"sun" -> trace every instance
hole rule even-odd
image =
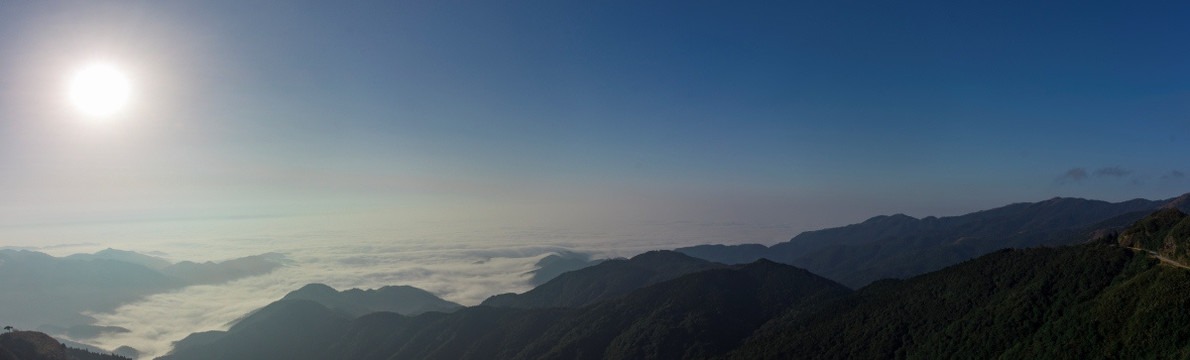
[[[126,107],[129,98],[131,87],[127,76],[119,69],[111,65],[102,63],[94,63],[80,69],[72,76],[69,86],[69,97],[72,104],[85,115],[96,117],[108,117],[116,114]]]

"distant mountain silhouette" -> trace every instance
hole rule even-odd
[[[415,315],[430,311],[445,312],[455,311],[463,306],[456,303],[444,300],[424,290],[409,286],[387,286],[376,289],[363,290],[359,289],[351,289],[340,292],[324,284],[308,284],[300,289],[289,293],[281,300],[310,300],[334,310],[346,313],[352,316],[358,316],[374,312],[385,311],[397,313],[404,315]]]
[[[147,295],[181,287],[184,283],[144,266],[120,261],[100,259],[88,260],[69,260],[31,251],[0,250],[0,319],[17,327],[33,329],[46,325],[54,325],[65,328],[76,325],[91,324],[92,319],[81,314],[86,311],[108,311],[119,305]]]
[[[450,314],[428,313],[413,317],[384,312],[370,314],[351,320],[348,314],[336,312],[312,302],[281,300],[252,315],[224,334],[197,334],[178,344],[174,352],[162,360],[207,359],[535,359],[652,358],[706,357],[725,354],[770,318],[792,307],[812,307],[851,292],[846,287],[801,269],[765,261],[728,268],[722,266],[659,282],[583,308],[516,309],[481,306],[463,309]],[[667,263],[677,266],[689,265],[689,259],[670,253],[652,253],[640,260],[653,266]]]
[[[596,265],[565,273],[523,294],[500,294],[487,299],[480,305],[500,307],[530,308],[569,307],[580,307],[624,294],[636,289],[690,273],[725,266],[671,251],[652,251],[627,259],[609,260]]]
[[[266,274],[281,266],[285,259],[284,255],[277,253],[264,254],[238,258],[217,263],[213,262],[196,263],[188,261],[183,261],[161,269],[162,273],[173,278],[181,280],[188,284],[212,284],[221,283],[244,277]]]
[[[788,241],[768,247],[755,244],[729,246],[721,245],[704,245],[675,249],[680,252],[712,261],[731,264],[749,262],[764,258],[801,267],[856,288],[882,278],[905,278],[935,270],[1003,248],[1065,245],[1088,241],[1101,226],[1117,229],[1145,216],[1161,207],[1186,207],[1188,194],[1175,199],[1156,201],[1139,199],[1117,203],[1073,198],[1057,198],[1035,203],[1019,203],[959,216],[915,218],[901,214],[874,217],[861,223],[835,228],[804,232]]]
[[[55,335],[69,335],[78,339],[93,336],[104,331],[121,331],[116,328],[93,326],[94,319],[82,314],[89,312],[104,312],[146,296],[196,284],[209,284],[268,272],[280,266],[281,257],[269,254],[213,263],[196,264],[185,262],[155,269],[145,265],[160,266],[159,259],[130,252],[110,249],[91,254],[74,255],[61,258],[34,251],[5,249],[0,251],[0,320],[19,328],[43,330]]]
[[[165,259],[153,256],[141,254],[136,252],[109,248],[92,254],[75,254],[64,257],[65,259],[72,260],[112,260],[141,265],[156,270],[161,270],[173,264]]]

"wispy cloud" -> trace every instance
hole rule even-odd
[[[1064,173],[1058,176],[1056,180],[1058,184],[1062,185],[1076,183],[1081,183],[1096,178],[1123,178],[1134,174],[1134,171],[1118,166],[1113,166],[1103,167],[1090,171],[1086,168],[1082,167],[1071,168]],[[1136,184],[1141,180],[1133,178],[1131,183]]]
[[[1095,170],[1094,175],[1098,176],[1123,177],[1132,173],[1132,171],[1123,168],[1119,166],[1113,166],[1109,167],[1106,167]]]
[[[1187,175],[1181,171],[1177,170],[1172,170],[1167,173],[1162,175],[1161,178],[1163,180],[1177,180],[1184,179]]]
[[[1062,184],[1077,182],[1080,182],[1086,179],[1088,176],[1087,170],[1084,168],[1078,167],[1080,168],[1073,168],[1065,172],[1065,173],[1058,177],[1058,182]]]

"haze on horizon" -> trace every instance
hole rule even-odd
[[[1177,196],[1187,190],[1188,97],[1187,5],[999,2],[985,4],[808,2],[792,4],[664,3],[515,3],[397,2],[346,4],[217,1],[194,3],[54,1],[6,3],[0,18],[0,184],[0,233],[25,246],[51,237],[62,243],[94,241],[60,237],[62,226],[234,218],[323,218],[329,228],[348,228],[358,222],[428,221],[455,228],[479,224],[544,225],[607,230],[645,224],[693,224],[675,233],[696,233],[706,223],[743,223],[760,230],[719,242],[777,243],[801,231],[851,223],[878,214],[953,215],[1010,203],[1065,195],[1114,201]],[[126,71],[133,94],[124,109],[101,124],[87,123],[65,101],[69,73],[97,59]],[[124,231],[124,241],[148,240],[159,234]]]

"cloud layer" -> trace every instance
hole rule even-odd
[[[73,242],[59,248],[50,242],[41,242],[42,250],[60,256],[75,252],[91,252],[108,246],[146,253],[156,251],[172,260],[217,261],[248,255],[270,252],[283,253],[291,262],[271,273],[216,285],[193,286],[126,304],[109,313],[92,313],[97,325],[126,327],[132,332],[106,335],[86,342],[109,349],[125,345],[139,349],[146,359],[167,353],[172,343],[194,332],[226,329],[231,322],[309,283],[324,283],[337,289],[374,288],[389,285],[411,285],[464,305],[474,305],[495,294],[530,290],[527,274],[541,257],[563,250],[590,253],[596,258],[632,256],[648,250],[672,248],[694,244],[755,242],[759,238],[768,238],[770,243],[786,240],[795,231],[785,226],[732,223],[682,222],[641,224],[614,229],[571,226],[561,227],[435,223],[336,223],[328,226],[326,219],[258,219],[195,223],[119,225],[108,227],[81,227],[74,231],[91,235],[99,241],[83,243]],[[52,238],[75,239],[84,235],[65,233]]]

